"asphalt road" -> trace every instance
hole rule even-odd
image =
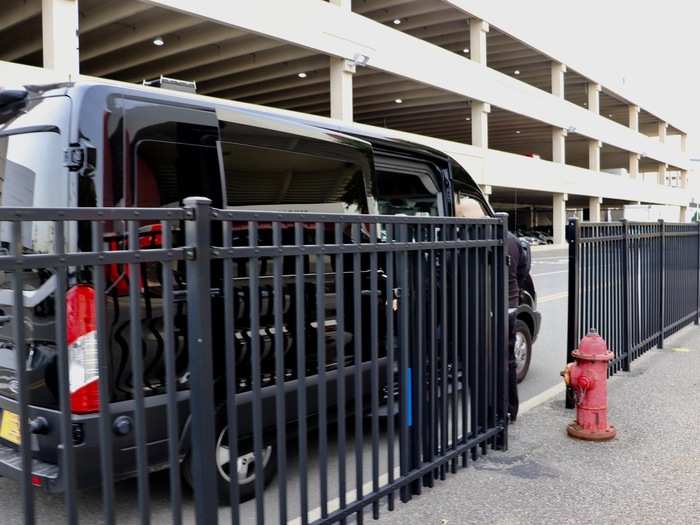
[[[528,375],[520,386],[521,403],[539,394],[562,381],[559,373],[565,361],[567,298],[567,253],[563,251],[548,251],[533,254],[532,273],[538,296],[538,307],[542,315],[542,326],[539,337],[534,346],[533,355]],[[152,524],[167,524],[172,522],[169,505],[168,472],[161,472],[150,475]],[[0,478],[0,523],[10,525],[23,523],[20,506],[19,486],[13,481]],[[129,480],[116,484],[116,511],[119,523],[138,523],[137,495],[136,480]],[[37,523],[56,525],[65,521],[62,496],[36,493]],[[99,489],[79,493],[78,502],[81,523],[101,523],[101,495]],[[312,435],[309,444],[309,463],[306,469],[309,479],[309,510],[318,507],[318,478],[317,445]],[[290,517],[298,515],[299,470],[290,454],[288,488]],[[266,523],[275,523],[277,516],[277,479],[265,493]],[[367,433],[363,438],[363,480],[371,480],[371,442]],[[256,522],[253,501],[243,505],[241,509],[241,525]],[[193,523],[193,508],[191,496],[186,491],[183,495],[184,523]],[[348,489],[354,485],[355,457],[348,453],[347,461]],[[381,439],[380,454],[383,462],[379,472],[386,473],[386,439]],[[337,479],[338,461],[333,459],[329,465],[328,479]],[[230,512],[228,508],[219,508],[220,523],[230,522]],[[338,458],[332,434],[329,438],[329,458]],[[330,498],[337,496],[337,489],[329,486]],[[348,436],[348,450],[352,450],[354,437]]]
[[[542,316],[542,325],[539,336],[534,345],[530,368],[527,376],[519,386],[519,394],[521,402],[525,401],[560,383],[562,379],[559,374],[565,363],[566,348],[568,253],[564,250],[533,253],[531,272],[538,297],[538,309]]]

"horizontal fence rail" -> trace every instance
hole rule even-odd
[[[655,223],[628,222],[588,223],[571,219],[567,228],[567,240],[569,244],[569,295],[567,350],[567,361],[572,362],[571,352],[590,328],[596,328],[615,356],[609,365],[609,373],[614,374],[620,370],[629,371],[631,362],[653,347],[663,348],[665,338],[691,322],[697,323],[700,313],[700,223],[667,223],[662,220]],[[567,395],[567,406],[573,409],[573,400]]]
[[[189,198],[183,208],[0,209],[2,248],[0,255],[0,351],[12,356],[12,365],[0,358],[0,474],[19,480],[23,517],[34,523],[36,490],[64,493],[66,523],[79,522],[78,491],[99,486],[103,521],[109,524],[123,520],[217,523],[221,516],[233,523],[343,523],[389,510],[493,448],[507,447],[507,331],[505,217],[471,220],[422,217],[283,213],[212,209],[207,199]],[[164,501],[157,501],[151,471],[168,469]],[[120,480],[132,478],[134,505],[124,505]]]

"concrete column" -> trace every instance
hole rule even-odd
[[[567,130],[559,128],[552,128],[552,158],[553,162],[564,164],[566,161],[566,138],[568,134]]]
[[[78,37],[79,23],[78,0],[42,0],[42,29],[43,51],[43,64],[44,68],[52,69],[62,75],[66,75],[69,79],[76,79],[79,74],[79,42]]]
[[[551,84],[552,94],[563,99],[565,96],[565,74],[567,70],[566,65],[558,62],[553,62],[551,68]]]
[[[600,114],[600,93],[602,89],[601,85],[593,82],[589,82],[587,86],[588,104],[588,109],[596,114]]]
[[[658,125],[658,133],[657,133],[659,140],[661,143],[665,143],[667,135],[668,123],[664,122],[659,122]]]
[[[687,222],[686,215],[687,217],[687,209],[689,209],[685,206],[680,206],[679,213],[679,222],[683,223]]]
[[[602,145],[600,140],[593,139],[589,141],[589,169],[593,171],[600,171],[600,152]]]
[[[639,163],[641,158],[640,154],[629,152],[629,166],[628,168],[629,176],[634,179],[638,178],[639,174]]]
[[[628,108],[628,119],[629,127],[633,130],[639,132],[639,116],[640,110],[639,106],[635,105],[629,105]]]
[[[682,133],[680,138],[681,142],[681,150],[683,153],[687,153],[687,142],[688,136],[686,133]]]
[[[555,193],[553,196],[553,214],[552,218],[553,230],[553,240],[554,244],[564,244],[566,241],[565,235],[566,219],[566,202],[568,199],[568,194]]]
[[[681,188],[687,188],[688,186],[688,176],[689,172],[687,170],[683,170],[682,172],[681,170],[681,179],[680,184],[681,182]]]
[[[490,27],[488,23],[479,19],[474,18],[470,18],[469,22],[470,38],[470,59],[485,66],[487,65],[487,34],[489,31]]]
[[[472,145],[484,148],[488,148],[488,115],[491,110],[490,104],[484,102],[472,101],[471,104],[471,118],[472,140]]]
[[[657,179],[657,183],[660,185],[665,185],[666,183],[666,177],[667,173],[668,165],[664,163],[660,163],[659,166],[658,174]]]
[[[594,222],[601,222],[601,205],[603,200],[602,197],[589,197],[589,221]]]
[[[331,109],[331,118],[342,120],[350,122],[353,120],[353,76],[357,67],[352,61],[341,58],[330,57],[330,87]]]
[[[492,192],[492,186],[490,185],[479,185],[480,188],[487,201],[490,201],[491,196]]]

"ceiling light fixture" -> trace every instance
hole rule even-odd
[[[164,41],[163,37],[159,36],[155,38],[154,37],[153,43],[154,45],[159,47],[164,45],[165,42]]]
[[[520,134],[522,132],[520,130],[516,130],[515,132],[516,134]]]
[[[514,75],[520,75],[520,70],[516,69],[514,72]]]
[[[400,25],[402,23],[401,19],[397,19],[399,18],[395,19],[394,18],[393,23],[395,25]]]
[[[396,98],[398,99],[395,99],[395,103],[400,104],[404,103],[402,102],[404,101],[400,98]]]
[[[299,72],[297,76],[302,79],[307,77],[307,73],[303,72]]]
[[[613,114],[608,114],[609,119],[610,118],[613,118]]]
[[[470,121],[471,119],[471,117],[466,117],[466,121]]]
[[[468,54],[470,50],[468,49],[470,48],[464,48],[463,51],[463,53]]]

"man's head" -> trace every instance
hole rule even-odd
[[[455,216],[463,218],[474,219],[483,218],[485,214],[480,203],[474,199],[464,196],[463,195],[455,205]]]

